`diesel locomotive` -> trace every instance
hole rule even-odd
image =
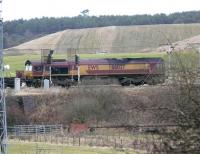
[[[25,81],[27,86],[32,86],[37,87],[41,86],[43,79],[49,79],[51,83],[55,85],[59,85],[64,87],[68,87],[84,80],[100,78],[103,79],[108,78],[113,79],[117,79],[121,85],[128,85],[132,84],[137,85],[146,84],[153,85],[157,84],[164,83],[165,79],[165,71],[164,60],[161,58],[124,58],[118,59],[114,58],[92,59],[79,59],[77,55],[76,55],[74,60],[57,59],[53,59],[45,61],[35,61],[27,60],[25,63],[25,70],[23,74],[18,73],[17,76],[21,78]]]

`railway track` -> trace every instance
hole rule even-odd
[[[132,85],[130,86],[112,85],[78,85],[76,86],[72,86],[68,88],[55,87],[51,87],[47,90],[45,90],[42,88],[24,87],[22,87],[20,92],[16,93],[15,94],[14,89],[10,89],[6,91],[9,93],[10,93],[15,96],[28,96],[32,95],[33,96],[40,95],[44,95],[60,93],[69,91],[79,89],[99,89],[103,88],[108,89],[108,88],[117,90],[136,95],[138,93],[140,93],[144,91],[153,91],[159,89],[165,89],[169,87],[168,85],[144,85],[136,86]]]
[[[166,84],[151,85],[145,84],[141,85],[137,85],[136,87],[136,85],[124,86],[116,84],[106,85],[80,85],[82,84],[78,85],[69,87],[70,88],[85,88],[83,87],[88,88],[94,88],[109,87],[113,87],[128,88],[132,88],[133,90],[133,88],[148,87],[167,87],[170,85],[168,84],[164,83]]]

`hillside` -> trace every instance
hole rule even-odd
[[[50,34],[68,29],[73,29],[94,28],[98,27],[117,26],[122,26],[145,25],[169,24],[183,24],[196,23],[200,23],[200,11],[189,11],[185,12],[177,12],[170,14],[165,14],[163,13],[151,15],[150,14],[136,15],[122,15],[124,16],[117,15],[113,15],[91,16],[86,16],[82,14],[72,17],[60,17],[62,18],[48,17],[36,18],[28,20],[20,19],[19,20],[7,21],[4,22],[4,48],[8,48],[13,47],[26,42],[40,37],[45,35]]]
[[[168,43],[168,40],[173,43],[180,41],[200,35],[200,24],[175,24],[171,25],[160,25],[138,26],[114,26],[98,28],[90,28],[84,29],[68,30],[62,31],[45,36],[20,45],[6,50],[6,54],[10,54],[31,53],[35,53],[40,54],[42,49],[52,49],[59,53],[65,53],[71,49],[77,49],[79,53],[94,53],[98,52],[105,51],[109,53],[123,53],[146,52],[151,52],[162,45]]]

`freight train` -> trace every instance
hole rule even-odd
[[[77,55],[76,55],[74,60],[57,59],[53,59],[45,61],[35,61],[27,60],[25,63],[25,71],[21,72],[17,72],[17,77],[21,78],[25,82],[27,86],[40,87],[44,79],[49,79],[52,84],[61,86],[66,87],[77,84],[80,81],[95,79],[107,79],[105,78],[113,79],[117,79],[121,85],[126,86],[132,84],[137,85],[146,84],[153,85],[157,84],[164,83],[165,79],[165,69],[164,60],[161,58],[124,58],[118,59],[114,58],[92,59],[79,59]]]

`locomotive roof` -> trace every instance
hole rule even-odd
[[[123,58],[119,59],[115,58],[106,58],[104,59],[87,59],[80,61],[83,63],[98,63],[102,64],[106,63],[104,64],[111,63],[121,64],[126,63],[158,63],[164,61],[160,58]]]
[[[103,59],[80,59],[80,64],[118,64],[135,63],[163,63],[163,59],[161,58],[123,58],[119,59],[115,58],[105,58]],[[65,60],[67,61],[53,61],[52,63],[56,65],[62,65],[73,64],[75,63],[74,60],[68,60],[70,61]],[[46,63],[47,62],[35,61],[29,61],[34,65],[38,65],[42,63]]]

